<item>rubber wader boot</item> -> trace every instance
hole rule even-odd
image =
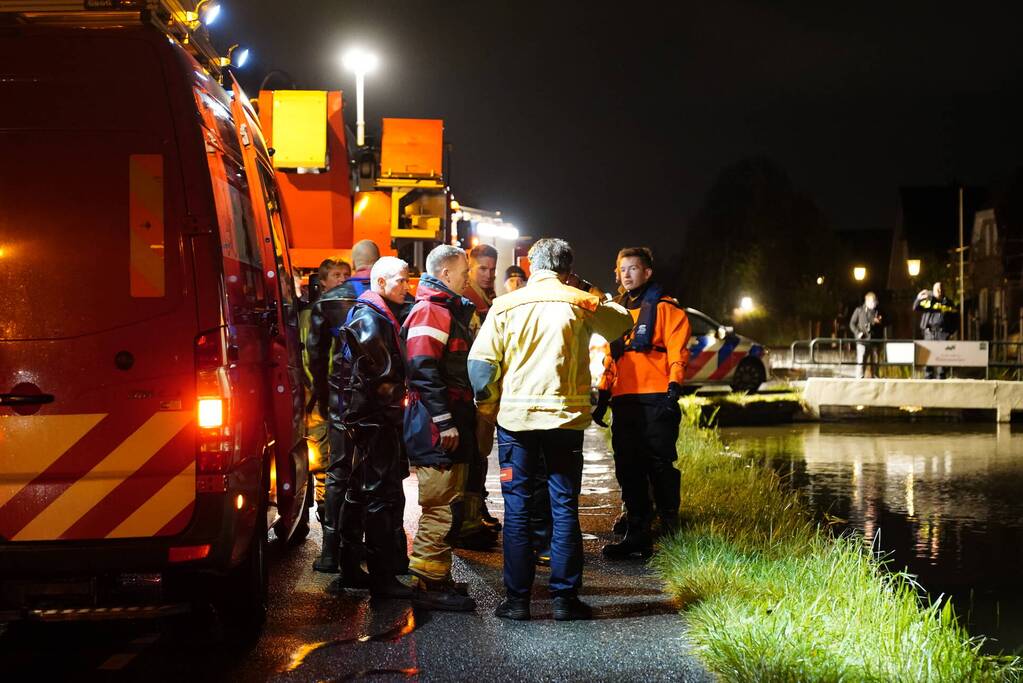
[[[414,593],[411,588],[395,578],[394,537],[394,530],[391,511],[387,509],[374,510],[372,503],[367,511],[365,523],[366,537],[367,565],[369,569],[369,589],[372,597],[384,599],[410,599]]]
[[[313,566],[314,571],[325,573],[339,573],[340,547],[341,542],[339,525],[344,494],[328,486],[325,496],[323,507],[323,536],[320,556],[314,561]]]
[[[405,575],[409,573],[408,540],[403,527],[399,525],[394,531],[395,557],[395,567],[394,571],[396,575]]]
[[[370,588],[370,575],[361,567],[360,555],[356,549],[351,549],[342,545],[340,567],[341,565],[341,585],[346,588],[359,589],[365,589]]]

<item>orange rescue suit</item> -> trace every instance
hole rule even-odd
[[[652,340],[652,347],[648,352],[626,351],[616,362],[609,354],[605,361],[605,371],[599,386],[600,390],[610,390],[612,397],[649,394],[664,395],[671,381],[682,385],[689,357],[688,346],[691,330],[685,310],[672,297],[662,296],[657,304],[655,328]],[[638,300],[635,307],[628,309],[636,324],[641,310]],[[626,347],[631,340],[634,330],[625,334]],[[623,295],[623,305],[627,295]]]

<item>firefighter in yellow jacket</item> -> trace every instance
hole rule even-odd
[[[676,444],[681,416],[679,403],[688,357],[690,326],[685,310],[653,280],[653,259],[651,251],[644,247],[622,248],[617,257],[617,274],[624,291],[616,300],[631,312],[635,325],[631,330],[611,343],[611,353],[600,387],[600,397],[593,416],[600,425],[609,405],[612,411],[612,441],[616,472],[627,514],[627,530],[623,540],[603,547],[604,556],[614,559],[623,559],[635,555],[646,557],[652,553],[651,527],[653,520],[652,490],[663,533],[669,533],[677,527],[680,501],[680,472],[673,466],[677,458]]]

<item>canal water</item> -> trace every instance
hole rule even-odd
[[[786,480],[803,492],[817,512],[838,518],[837,529],[862,532],[865,543],[890,556],[892,569],[907,569],[931,595],[949,594],[972,635],[987,637],[986,652],[1023,652],[1023,429],[1000,425],[920,423],[877,423],[862,422],[800,424],[771,427],[721,429],[721,435],[730,449],[767,458]]]

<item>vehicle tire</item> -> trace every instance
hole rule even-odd
[[[307,484],[307,488],[302,512],[298,524],[288,542],[292,546],[301,544],[305,541],[310,532],[310,508],[314,505],[315,491],[315,482],[311,473]]]
[[[730,385],[733,391],[737,392],[752,393],[756,393],[762,383],[766,381],[766,373],[763,365],[758,359],[744,359],[738,366],[735,371]]]
[[[245,558],[219,582],[218,593],[213,600],[222,624],[225,638],[229,641],[240,644],[249,644],[258,637],[266,618],[269,587],[267,513],[268,493],[264,493],[256,516],[256,522]]]

